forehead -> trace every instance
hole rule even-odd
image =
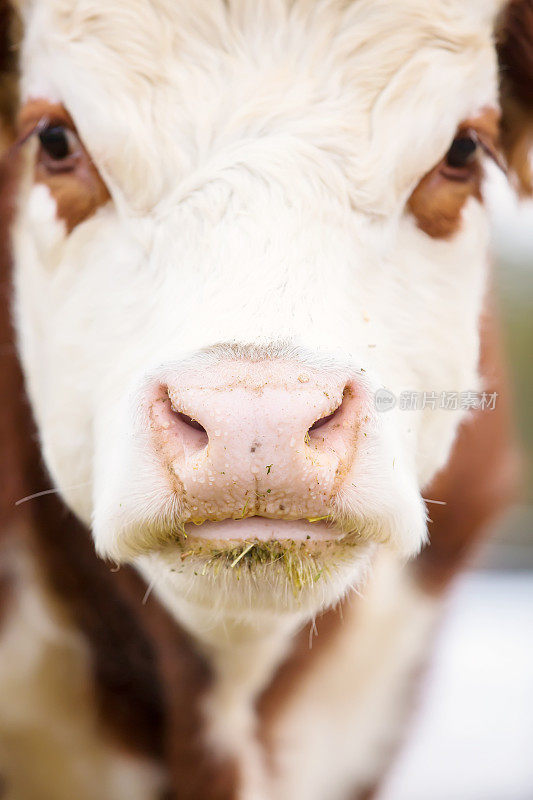
[[[299,164],[302,176],[311,170],[328,185],[347,178],[352,204],[379,211],[409,188],[445,152],[459,121],[496,102],[496,66],[489,20],[463,12],[461,4],[444,0],[331,0],[321,3],[308,0],[35,0],[28,15],[22,62],[23,98],[44,97],[65,104],[105,178],[139,207],[152,207],[183,180],[194,186],[229,173],[245,161],[275,178],[291,165],[291,182]]]

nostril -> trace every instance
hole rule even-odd
[[[329,423],[340,414],[344,401],[349,391],[347,386],[343,393],[342,399],[338,406],[329,414],[317,420],[313,424],[309,429],[309,434],[314,432],[325,426]]]
[[[186,414],[182,412],[176,411],[172,409],[174,415],[185,424],[194,429],[201,432],[206,435],[207,435],[205,428],[196,420]]]
[[[338,409],[335,409],[335,411],[328,415],[318,420],[310,427],[309,432],[312,432],[320,428],[328,423],[337,413]]]
[[[208,435],[206,430],[199,421],[185,412],[179,409],[178,401],[172,396],[168,387],[163,387],[164,395],[161,399],[164,401],[163,406],[159,412],[160,416],[160,423],[163,429],[174,435],[178,436],[191,447],[195,449],[199,447],[202,448],[206,446],[208,442]]]

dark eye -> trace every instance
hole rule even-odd
[[[455,169],[463,169],[473,163],[475,160],[478,148],[478,142],[472,135],[466,134],[457,137],[453,142],[446,156],[446,166]]]
[[[62,125],[50,125],[39,133],[39,139],[44,152],[55,161],[62,161],[70,156],[73,150],[73,142],[74,134]]]

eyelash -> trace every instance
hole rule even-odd
[[[445,177],[454,180],[468,180],[474,173],[476,167],[480,162],[478,157],[482,154],[488,156],[504,174],[507,174],[507,166],[505,160],[497,148],[496,144],[488,138],[486,139],[474,129],[465,129],[456,136],[445,157],[442,172]]]

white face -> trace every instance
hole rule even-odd
[[[483,115],[496,106],[496,67],[489,26],[444,2],[369,2],[310,4],[191,3],[106,0],[100,15],[75,2],[67,15],[60,0],[39,0],[27,11],[21,87],[31,123],[43,122],[24,147],[25,170],[15,231],[16,313],[22,358],[47,464],[66,501],[92,529],[99,554],[116,561],[133,560],[169,602],[189,602],[226,609],[316,610],[358,580],[375,546],[390,546],[407,555],[417,552],[425,538],[425,508],[420,491],[446,461],[462,412],[436,409],[379,411],[373,394],[383,386],[393,394],[477,391],[478,319],[484,291],[487,237],[485,214],[478,192],[484,150],[445,159],[458,130],[467,150],[483,133]],[[313,424],[336,411],[320,428]]]

